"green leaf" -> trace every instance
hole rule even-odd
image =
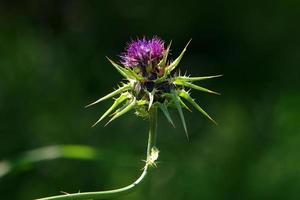
[[[206,112],[197,104],[193,98],[192,99],[188,92],[184,91],[181,91],[179,94],[179,96],[185,99],[190,103],[200,112],[210,120],[217,125],[216,121],[211,117],[209,116],[207,112]]]
[[[194,89],[204,92],[207,92],[208,93],[220,95],[220,93],[215,92],[200,86],[193,84],[188,82],[175,80],[174,83],[174,84],[179,85],[180,85]]]
[[[133,71],[134,70],[128,69],[127,69],[119,65],[113,61],[109,58],[107,56],[107,58],[110,62],[117,70],[119,73],[127,79],[132,79],[139,80],[139,81],[144,79],[144,78],[140,76]]]
[[[178,65],[182,58],[187,48],[187,47],[191,41],[191,39],[186,45],[185,47],[179,56],[166,68],[167,73],[169,73],[175,69]]]
[[[159,105],[159,107],[162,111],[165,116],[171,125],[175,128],[175,126],[168,110],[167,106],[166,106],[164,102],[163,104],[161,103],[157,104]]]
[[[128,99],[128,93],[124,93],[122,94],[116,99],[111,107],[100,117],[98,121],[93,124],[92,127],[93,127],[99,123],[101,121],[108,115],[119,105],[124,101],[127,99]]]
[[[109,61],[116,69],[120,74],[126,78],[132,78],[132,77],[127,70],[116,63],[110,59],[111,58],[106,57]]]
[[[224,75],[217,75],[213,76],[207,76],[199,77],[195,77],[181,76],[175,77],[175,81],[184,81],[188,82],[199,81],[209,79],[215,78],[223,76]]]
[[[116,95],[126,91],[130,89],[132,87],[128,84],[125,84],[125,85],[110,93],[94,102],[84,107],[86,108],[96,104],[102,101],[110,98]]]
[[[134,108],[136,104],[136,99],[134,99],[134,101],[133,99],[131,103],[130,103],[124,108],[115,113],[115,114],[109,121],[105,126],[107,125],[114,120],[126,113]]]
[[[116,110],[111,114],[109,114],[109,117],[113,117],[115,114],[119,112],[125,108],[130,104],[130,100],[128,101],[126,101],[121,107]]]
[[[189,139],[187,129],[185,120],[184,116],[180,103],[178,95],[174,92],[173,92],[172,96],[172,100],[174,101],[176,108],[179,114],[184,128],[187,138],[188,139]]]

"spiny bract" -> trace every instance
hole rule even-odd
[[[150,108],[154,106],[159,107],[169,122],[174,126],[174,124],[169,113],[168,108],[173,108],[177,109],[185,131],[187,134],[187,130],[182,108],[190,110],[187,106],[184,101],[190,103],[193,107],[215,123],[216,123],[195,101],[190,95],[189,89],[194,89],[213,94],[218,94],[218,93],[194,84],[194,82],[218,77],[222,75],[211,76],[193,77],[173,73],[183,56],[190,41],[188,43],[180,54],[172,63],[168,57],[170,49],[171,43],[165,49],[165,45],[163,41],[157,37],[148,40],[145,38],[134,40],[130,43],[128,45],[124,53],[121,54],[120,65],[108,58],[110,62],[125,79],[116,90],[88,105],[86,107],[96,104],[102,101],[119,95],[114,101],[112,105],[100,118],[93,126],[94,126],[109,115],[112,116],[108,123],[128,112],[135,109],[136,114],[144,118],[148,118]]]

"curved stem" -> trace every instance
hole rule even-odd
[[[132,191],[137,188],[147,175],[148,169],[150,165],[148,161],[150,158],[151,154],[151,150],[154,146],[155,148],[156,140],[157,118],[157,108],[154,106],[152,106],[149,112],[149,134],[148,139],[147,154],[147,158],[145,166],[142,173],[138,179],[136,181],[129,185],[118,189],[103,191],[93,192],[88,192],[71,194],[61,195],[49,197],[38,199],[39,200],[84,200],[91,199],[95,200],[100,199],[114,198],[119,196],[124,195]]]

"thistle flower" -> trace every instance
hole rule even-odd
[[[125,79],[116,90],[92,103],[87,106],[88,107],[102,101],[119,95],[115,100],[111,107],[107,110],[93,126],[98,123],[106,117],[110,115],[113,117],[107,122],[109,123],[119,117],[132,110],[134,110],[137,115],[148,119],[150,108],[154,106],[160,109],[163,113],[168,121],[174,126],[173,121],[169,113],[168,109],[173,108],[177,109],[185,131],[187,134],[187,129],[185,119],[183,113],[183,109],[190,110],[186,104],[185,101],[191,104],[194,108],[200,112],[213,122],[216,123],[195,101],[190,95],[190,89],[195,89],[204,92],[214,94],[218,94],[218,93],[195,84],[194,82],[218,77],[222,75],[198,77],[194,77],[173,73],[181,60],[185,52],[189,42],[178,57],[170,63],[169,54],[171,43],[165,48],[165,43],[157,37],[153,37],[152,39],[143,38],[132,41],[121,55],[120,65],[116,63],[108,58],[110,62]]]

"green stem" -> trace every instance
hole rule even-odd
[[[149,129],[148,142],[147,153],[147,157],[148,159],[151,153],[151,149],[156,145],[157,121],[157,108],[154,106],[153,105],[149,111]]]
[[[157,118],[157,108],[154,106],[152,106],[149,112],[149,134],[148,138],[147,155],[147,160],[144,168],[142,173],[138,179],[130,185],[117,189],[105,191],[92,192],[88,192],[71,194],[61,195],[49,197],[38,199],[39,200],[84,200],[91,199],[96,200],[100,199],[115,198],[126,194],[135,190],[140,184],[144,179],[146,176],[148,171],[149,165],[148,161],[150,157],[152,148],[155,147],[156,141]]]

